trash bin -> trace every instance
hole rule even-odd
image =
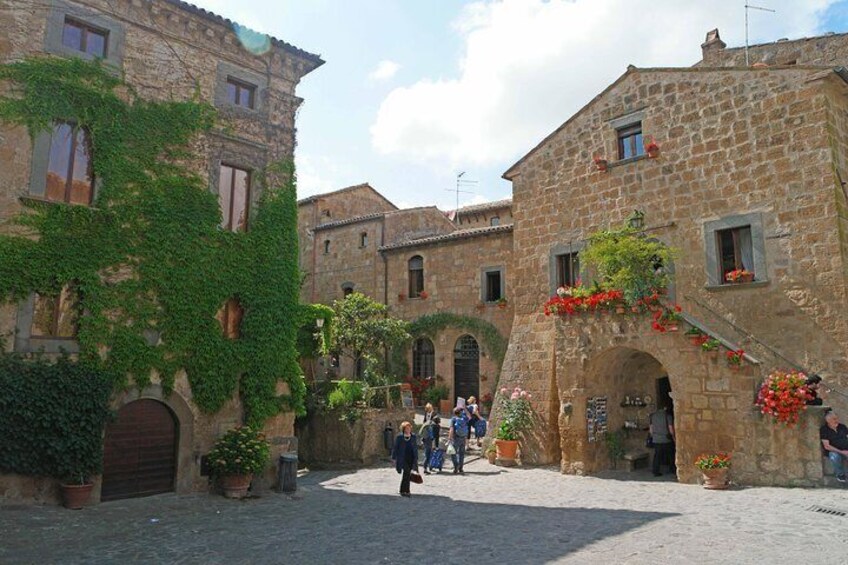
[[[288,453],[280,455],[278,470],[278,478],[279,490],[284,493],[294,493],[296,490],[298,455]]]

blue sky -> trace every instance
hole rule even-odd
[[[499,176],[540,140],[633,64],[640,66],[686,66],[698,61],[705,33],[717,26],[729,47],[744,44],[744,0],[511,0],[462,2],[445,0],[195,0],[195,4],[324,57],[326,64],[304,79],[297,93],[306,100],[299,113],[297,161],[300,197],[367,181],[400,206],[437,204],[444,209],[453,208],[456,173],[479,182],[471,187],[475,194],[461,194],[460,205],[508,197],[512,187]],[[776,14],[750,12],[751,43],[815,35],[827,31],[848,32],[848,0],[762,0],[752,3],[777,10]]]

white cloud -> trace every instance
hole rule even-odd
[[[372,144],[381,154],[393,154],[430,162],[447,161],[453,166],[509,164],[569,117],[626,70],[626,66],[689,66],[700,59],[700,46],[708,30],[718,27],[724,40],[732,47],[744,42],[744,12],[740,1],[684,2],[677,0],[505,0],[496,2],[476,2],[466,6],[453,27],[465,42],[457,78],[424,78],[411,85],[393,89],[383,101],[371,129]],[[799,37],[816,33],[823,10],[835,0],[763,0],[759,4],[777,9],[778,14],[751,13],[751,41],[771,41],[781,37]]]
[[[297,153],[296,158],[297,187],[298,199],[339,189],[345,186],[340,179],[340,172],[333,159],[325,156],[313,156]]]
[[[387,80],[393,77],[401,67],[401,65],[391,60],[382,60],[373,71],[369,75],[370,80],[380,81]]]

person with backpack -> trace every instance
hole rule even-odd
[[[424,473],[429,475],[432,469],[433,455],[434,451],[438,451],[439,447],[438,443],[441,429],[439,416],[433,416],[429,422],[424,425],[422,433],[424,452]],[[437,465],[440,471],[442,465]]]
[[[469,420],[467,411],[457,406],[454,411],[454,415],[451,419],[450,423],[448,441],[453,448],[454,453],[451,454],[453,465],[453,474],[464,474],[464,462],[466,445],[469,428]]]

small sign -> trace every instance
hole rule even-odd
[[[407,384],[403,384],[401,387],[401,396],[402,404],[404,408],[414,408],[414,401],[413,396],[412,389],[411,385]]]

